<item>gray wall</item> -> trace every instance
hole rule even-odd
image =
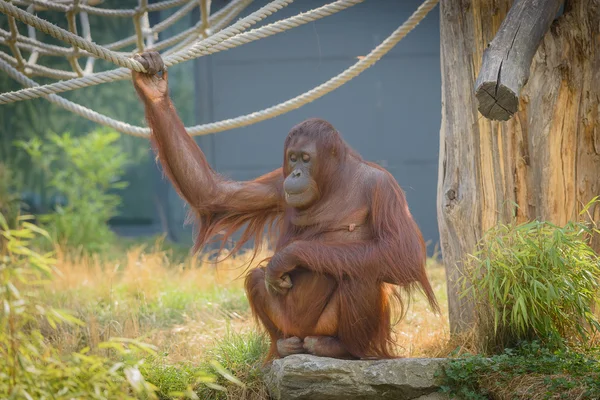
[[[439,12],[436,7],[421,24],[375,65],[350,82],[326,96],[290,113],[247,127],[198,138],[198,142],[216,170],[232,178],[242,180],[251,179],[278,167],[281,163],[284,138],[291,127],[309,117],[321,117],[334,124],[348,143],[368,160],[377,162],[389,169],[406,193],[410,208],[422,231],[431,253],[438,240],[436,213],[436,185],[440,119]],[[211,122],[256,111],[296,96],[324,82],[354,63],[359,55],[365,55],[408,18],[422,0],[368,0],[363,3],[337,14],[287,32],[208,57],[203,57],[194,63],[197,91],[197,123]],[[329,1],[299,0],[268,18],[262,25],[323,5]],[[185,211],[176,194],[170,190],[170,214],[178,228],[182,227]],[[244,16],[267,3],[259,0],[245,11]],[[189,239],[189,228],[177,236]],[[213,1],[216,7],[223,2]]]

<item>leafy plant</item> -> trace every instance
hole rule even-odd
[[[597,359],[565,348],[553,350],[546,348],[535,342],[525,342],[513,349],[505,349],[503,353],[489,358],[481,355],[467,355],[459,359],[450,360],[444,368],[441,391],[453,397],[474,400],[484,400],[489,398],[534,400],[539,399],[591,399],[600,398],[600,366]]]
[[[15,228],[9,228],[4,216],[0,214],[0,317],[0,387],[0,399],[71,399],[75,398],[98,399],[168,399],[175,398],[198,399],[198,393],[207,393],[213,396],[230,391],[226,386],[246,387],[234,374],[250,378],[257,376],[241,374],[246,371],[255,371],[255,361],[259,359],[266,343],[262,335],[234,336],[236,340],[220,343],[212,356],[198,367],[187,364],[169,365],[156,352],[155,347],[134,339],[112,337],[91,348],[85,347],[68,355],[55,347],[48,335],[43,334],[42,324],[58,331],[66,325],[71,327],[86,325],[69,311],[50,307],[44,299],[42,287],[50,284],[55,273],[60,273],[56,268],[53,253],[41,254],[31,249],[32,243],[40,237],[50,240],[48,233],[30,222],[31,216],[17,217]],[[237,369],[231,373],[222,363]],[[101,349],[107,356],[99,355]]]
[[[145,381],[139,369],[144,360],[139,355],[155,353],[152,347],[135,340],[113,338],[107,342],[101,343],[99,347],[110,349],[120,360],[115,362],[90,352],[90,348],[84,348],[67,356],[63,355],[45,339],[40,330],[41,321],[45,321],[54,329],[63,324],[72,325],[84,325],[69,312],[48,307],[38,296],[40,286],[48,284],[52,278],[54,270],[54,260],[51,254],[40,254],[30,249],[31,242],[39,236],[50,238],[45,231],[28,222],[31,217],[18,217],[15,229],[9,228],[6,219],[0,213],[0,312],[0,398],[42,399],[47,398],[60,399],[85,398],[96,399],[117,398],[126,399],[142,397],[155,398],[155,387]]]
[[[268,397],[262,373],[262,363],[269,346],[267,339],[264,335],[254,331],[247,334],[238,334],[230,331],[222,338],[216,342],[214,347],[207,354],[206,369],[220,378],[215,382],[218,386],[203,385],[196,391],[201,399],[223,399],[227,398],[244,399],[260,399]]]
[[[19,193],[19,187],[17,175],[14,172],[9,166],[3,163],[0,163],[0,212],[4,215],[7,222],[11,228],[16,223],[16,219],[19,214],[21,203]]]
[[[161,399],[167,399],[184,397],[189,398],[208,400],[213,399],[248,399],[257,400],[269,398],[262,374],[262,362],[268,348],[268,342],[265,336],[253,331],[246,334],[229,332],[223,337],[218,339],[207,353],[202,362],[196,365],[188,363],[178,363],[170,366],[164,357],[155,357],[143,366],[141,370],[146,379],[158,388],[157,393]]]
[[[26,142],[18,142],[28,153],[37,167],[44,171],[49,178],[48,186],[54,195],[64,197],[64,204],[56,204],[54,212],[41,216],[40,220],[55,242],[68,247],[81,249],[92,252],[103,250],[114,240],[114,235],[107,224],[109,220],[117,214],[121,199],[114,191],[125,188],[128,184],[120,180],[127,162],[127,156],[116,143],[119,138],[118,133],[104,129],[100,129],[82,137],[73,137],[67,133],[61,135],[51,134],[46,142],[42,142],[38,137]]]
[[[224,337],[215,342],[214,347],[208,351],[204,360],[197,365],[186,363],[169,364],[164,357],[154,357],[142,366],[141,371],[148,381],[157,387],[157,393],[161,399],[167,399],[183,397],[198,399],[263,399],[268,398],[266,387],[262,377],[262,359],[268,348],[268,343],[265,336],[256,332],[251,332],[247,334],[240,334],[228,332]]]
[[[463,278],[463,295],[472,295],[476,304],[478,342],[482,351],[489,354],[499,352],[524,340],[540,340],[550,346],[560,346],[565,342],[586,341],[590,334],[600,329],[600,325],[592,310],[598,300],[598,284],[600,276],[600,259],[588,243],[595,229],[582,222],[572,222],[560,227],[544,221],[533,221],[528,223],[500,225],[487,232],[480,245],[479,250],[469,259],[467,272]]]

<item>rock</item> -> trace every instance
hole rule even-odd
[[[425,400],[440,400],[448,398],[437,392],[440,384],[437,375],[446,359],[409,358],[386,360],[343,360],[305,355],[294,355],[273,361],[266,371],[265,379],[271,395],[275,399],[300,399],[325,400],[350,399],[354,400],[371,399]]]

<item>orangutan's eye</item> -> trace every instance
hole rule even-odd
[[[305,152],[302,156],[303,163],[304,161],[305,163],[310,161],[310,155],[306,153]]]
[[[290,154],[289,159],[291,162],[295,162],[297,161],[297,157],[296,154],[292,154],[294,153]]]

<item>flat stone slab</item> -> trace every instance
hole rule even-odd
[[[297,399],[326,400],[349,399],[355,400],[372,399],[423,400],[440,400],[449,398],[438,392],[440,383],[437,375],[447,359],[415,358],[402,358],[390,360],[343,360],[305,355],[294,355],[273,361],[272,365],[266,370],[265,378],[271,397],[278,400]]]

